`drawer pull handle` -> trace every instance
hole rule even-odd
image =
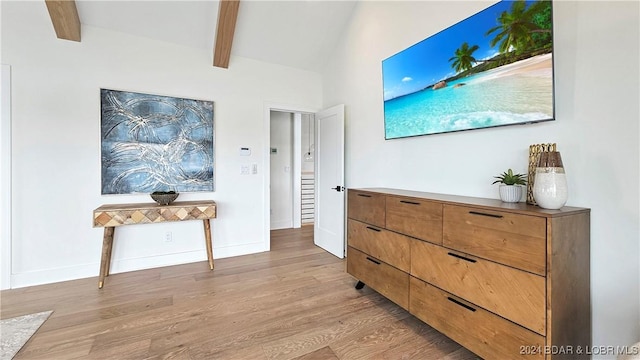
[[[401,203],[413,205],[420,205],[420,203],[419,202],[415,202],[403,200],[400,200]]]
[[[373,231],[380,232],[382,231],[379,229],[374,228],[370,226],[367,226],[366,228]]]
[[[501,215],[491,214],[479,212],[473,211],[469,211],[469,214],[484,216],[496,218],[503,218],[503,216]]]
[[[367,261],[368,260],[378,265],[382,264],[378,261],[369,257],[367,257]]]
[[[453,298],[449,297],[447,297],[448,300],[473,312],[474,312],[477,310],[472,307],[461,302]]]
[[[357,196],[366,197],[371,198],[369,197],[373,197],[371,195],[361,194],[357,194]]]
[[[453,257],[458,258],[465,261],[473,263],[476,263],[476,260],[465,257],[451,252],[448,252],[448,256],[449,255]]]

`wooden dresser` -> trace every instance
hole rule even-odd
[[[539,359],[576,358],[591,342],[590,266],[590,209],[565,207],[559,210],[547,210],[523,203],[506,203],[496,200],[380,188],[375,189],[348,189],[348,238],[347,271],[360,281],[357,288],[364,283],[458,343],[485,359]]]

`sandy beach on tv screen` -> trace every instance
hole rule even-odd
[[[517,75],[541,77],[552,77],[552,53],[535,56],[483,72],[480,81],[485,81],[508,76]]]

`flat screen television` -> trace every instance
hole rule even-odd
[[[385,139],[391,139],[545,121],[555,120],[554,95],[552,5],[551,1],[522,1],[501,1],[382,61],[384,96],[384,115]]]

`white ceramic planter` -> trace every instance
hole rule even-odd
[[[534,198],[538,206],[547,209],[560,209],[565,205],[568,199],[568,193],[566,176],[563,168],[557,167],[553,167],[541,168],[537,168],[534,180],[533,193]]]
[[[499,186],[499,190],[500,198],[503,202],[507,202],[512,203],[519,202],[522,197],[523,191],[523,187],[519,185],[505,185],[503,184]]]

